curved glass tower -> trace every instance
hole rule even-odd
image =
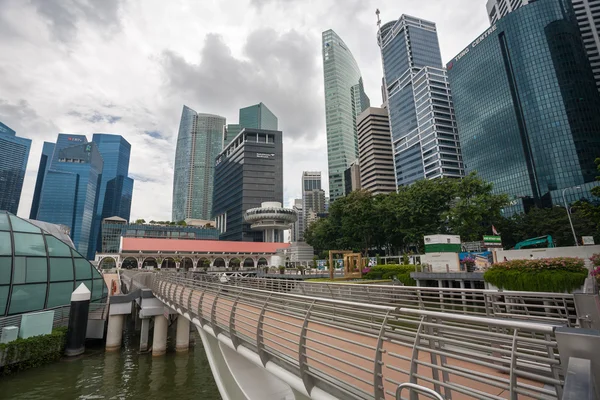
[[[223,131],[226,121],[224,117],[208,114],[200,114],[184,105],[179,129],[175,159],[173,192],[172,221],[180,221],[188,218],[210,220],[212,213],[213,185],[215,158],[221,151],[223,144]]]
[[[358,65],[351,52],[341,38],[332,30],[328,30],[322,33],[322,50],[324,70],[324,79],[328,159],[329,189],[331,201],[345,195],[344,171],[358,158],[358,146],[356,122],[357,116],[369,106],[370,102],[364,91],[361,75]]]

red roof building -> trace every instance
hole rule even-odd
[[[136,238],[122,237],[121,253],[136,253],[140,252],[147,253],[172,253],[177,252],[181,254],[187,253],[204,254],[234,254],[238,253],[249,254],[275,254],[279,250],[289,248],[290,244],[286,243],[249,242],[231,241],[197,240],[189,240],[181,239],[177,240],[153,238]]]

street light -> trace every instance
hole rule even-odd
[[[572,221],[571,217],[571,213],[565,198],[565,192],[569,189],[578,189],[582,188],[579,186],[575,186],[575,187],[563,189],[562,193],[564,205],[567,212],[568,217],[573,236],[577,247],[579,246],[577,238]]]

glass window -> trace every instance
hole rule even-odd
[[[41,235],[22,233],[14,233],[15,249],[15,255],[47,256],[46,255],[45,247],[44,243],[43,236]]]
[[[74,279],[73,272],[73,262],[71,258],[54,258],[50,257],[50,281],[57,281],[72,280]]]
[[[11,287],[7,286],[0,286],[0,316],[1,316],[5,315],[7,302],[8,298],[9,288]]]
[[[93,282],[92,300],[97,300],[102,298],[104,293],[103,286],[105,286],[104,279],[94,279]]]
[[[16,284],[25,283],[26,275],[26,258],[24,257],[15,257],[14,266],[14,274],[12,280],[14,284]]]
[[[13,286],[10,304],[9,314],[14,314],[21,313],[43,309],[45,301],[47,284],[30,284],[26,285],[19,285]]]
[[[48,267],[46,258],[41,258],[27,257],[26,283],[43,282],[47,282],[47,273]]]
[[[0,213],[0,230],[9,230],[10,228],[8,222],[8,217],[6,213]],[[0,315],[2,315],[1,313]]]
[[[9,217],[12,225],[12,230],[22,232],[39,233],[41,232],[40,228],[39,228],[32,224],[20,219],[16,216],[10,215]]]
[[[10,232],[0,232],[0,255],[12,255],[12,246]],[[0,216],[2,215],[1,213]]]
[[[47,308],[55,307],[70,304],[70,300],[72,292],[74,291],[73,286],[73,282],[63,282],[59,283],[51,283],[49,287],[48,301]]]
[[[11,268],[12,258],[10,257],[0,257],[0,285],[3,284],[10,284],[11,280]],[[0,316],[3,315],[2,311],[1,313],[0,311]]]
[[[83,259],[76,259],[75,262],[75,269],[76,275],[75,275],[78,280],[91,278],[91,265],[87,260]]]
[[[85,258],[75,250],[73,249],[71,249],[72,255],[75,258]]]
[[[46,235],[46,239],[48,250],[50,256],[54,256],[71,257],[70,247],[58,239],[50,235]]]

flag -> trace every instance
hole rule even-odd
[[[492,225],[492,231],[493,235],[498,236],[499,234],[495,227]]]

